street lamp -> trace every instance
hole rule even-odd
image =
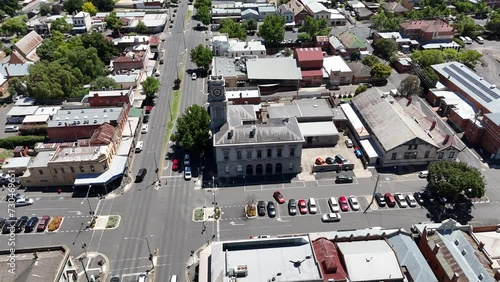
[[[89,193],[92,186],[93,185],[89,185],[86,197],[89,207],[89,214],[92,218],[93,221],[95,217],[94,214],[95,214],[93,210],[92,209],[89,198]]]
[[[155,171],[157,178],[155,182],[155,183],[159,183],[159,186],[161,186],[161,184],[159,176],[159,170],[158,166],[155,152],[153,152],[154,159],[155,163]]]
[[[128,240],[139,240],[145,242],[147,246],[149,255],[148,257],[150,261],[152,266],[150,270],[148,272],[152,271],[154,268],[153,255],[151,251],[148,239],[148,236],[145,236],[144,239],[140,238],[128,238],[126,237],[123,239]],[[152,236],[151,234],[150,236]]]
[[[88,256],[87,250],[86,247],[87,247],[86,243],[82,243],[82,248],[84,251],[86,256]]]

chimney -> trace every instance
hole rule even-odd
[[[448,133],[445,137],[444,142],[443,140],[443,144],[447,144],[450,138],[450,136]]]
[[[453,275],[452,279],[450,280],[453,282],[454,282],[458,281],[459,275],[459,274],[455,272]]]
[[[431,131],[435,128],[437,121],[434,120],[431,125],[430,131],[431,129]]]
[[[409,97],[408,100],[407,105],[405,106],[407,106],[411,105],[412,101],[412,97]]]
[[[436,255],[439,251],[440,245],[439,244],[435,244],[434,248],[433,249],[433,254]]]

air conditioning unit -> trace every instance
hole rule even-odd
[[[234,273],[236,277],[246,277],[248,274],[248,269],[247,265],[239,265],[234,267]]]

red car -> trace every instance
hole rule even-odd
[[[179,160],[177,159],[173,159],[172,162],[172,171],[177,171],[179,168]]]
[[[345,196],[341,196],[340,198],[339,196],[339,204],[342,211],[348,211],[349,209],[349,205],[346,197]]]
[[[300,213],[302,214],[306,214],[307,212],[307,208],[306,201],[303,199],[302,199],[298,201],[298,205]]]
[[[285,203],[285,199],[282,194],[278,191],[275,191],[273,194],[274,199],[280,204],[281,204]]]
[[[51,218],[47,215],[44,215],[40,220],[38,225],[37,228],[37,232],[44,232]]]
[[[152,110],[153,106],[146,106],[146,114],[150,114]]]

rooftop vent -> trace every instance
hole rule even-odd
[[[454,241],[455,245],[459,245],[460,241],[457,239]]]
[[[68,111],[67,114],[71,114],[71,111]]]
[[[97,120],[93,120],[95,121],[92,123],[96,124],[97,122]]]
[[[464,257],[467,253],[466,249],[463,249],[461,253],[462,253],[462,254]]]
[[[62,126],[62,122],[58,122],[59,127],[61,124]]]
[[[480,280],[483,280],[484,278],[484,276],[481,272],[478,276],[479,281]]]
[[[234,273],[236,277],[246,277],[248,274],[248,269],[247,265],[239,265],[234,267]]]
[[[84,110],[82,108],[81,113],[84,113]]]

